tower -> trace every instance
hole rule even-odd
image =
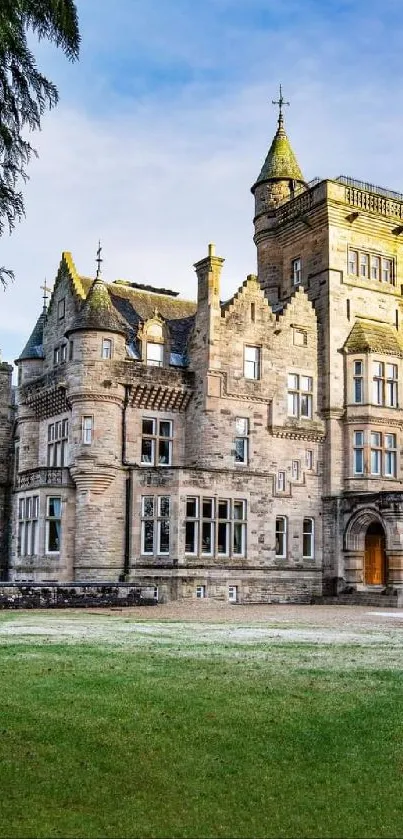
[[[255,230],[254,241],[257,247],[258,274],[261,285],[272,303],[276,302],[280,295],[280,256],[278,255],[277,264],[274,258],[275,238],[273,234],[273,229],[277,224],[276,211],[279,206],[293,198],[297,194],[306,189],[305,181],[285,130],[283,112],[284,105],[290,105],[283,98],[281,84],[279,99],[272,103],[279,106],[278,127],[260,173],[251,190],[255,200],[255,207],[254,224]]]

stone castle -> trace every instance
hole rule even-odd
[[[258,179],[253,186],[257,275],[250,275],[230,300],[220,301],[220,276],[224,261],[210,244],[207,255],[196,263],[197,301],[185,301],[169,290],[120,281],[104,283],[99,264],[95,280],[80,276],[69,253],[63,254],[48,308],[43,310],[19,359],[15,414],[11,398],[11,366],[0,362],[0,556],[3,578],[16,582],[133,582],[152,587],[160,600],[207,597],[242,602],[308,601],[324,592],[397,590],[403,586],[403,504],[401,455],[403,410],[403,196],[344,176],[306,183],[285,133],[281,95],[278,127]]]

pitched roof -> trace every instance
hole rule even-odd
[[[355,323],[344,345],[344,350],[349,353],[366,352],[376,352],[403,357],[403,341],[395,327],[391,325],[364,319],[358,319]]]
[[[33,359],[40,359],[44,358],[43,345],[43,334],[46,321],[46,312],[42,311],[28,340],[23,350],[17,360],[19,361]]]
[[[300,181],[304,184],[304,178],[284,128],[283,118],[280,116],[277,130],[272,142],[260,173],[255,184],[252,188],[252,193],[257,184],[266,181],[287,179]]]

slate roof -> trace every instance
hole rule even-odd
[[[259,183],[272,180],[286,179],[295,180],[304,183],[304,178],[285,131],[282,117],[280,117],[277,131],[274,137],[260,173],[255,184],[252,188],[252,192]]]
[[[116,333],[126,334],[127,328],[122,319],[117,312],[109,294],[107,285],[100,279],[95,279],[92,284],[85,300],[71,327],[66,334],[83,330],[103,330]]]
[[[180,364],[179,355],[183,361],[186,351],[189,334],[193,326],[197,306],[196,302],[181,299],[171,293],[163,293],[153,292],[136,284],[117,281],[109,284],[103,284],[108,294],[112,309],[121,324],[123,323],[129,337],[129,341],[135,349],[138,326],[154,316],[156,312],[166,323],[171,339],[171,353],[173,357],[170,361],[176,366]],[[86,293],[91,286],[88,278],[82,277],[81,282]],[[87,301],[91,292],[88,291]],[[103,327],[105,330],[105,324],[103,320]]]
[[[43,338],[44,326],[46,322],[46,312],[42,311],[28,340],[23,350],[17,360],[41,359],[44,358],[43,345]]]
[[[403,340],[394,326],[374,321],[363,319],[358,319],[355,323],[344,345],[344,350],[349,353],[368,352],[376,352],[403,357]]]

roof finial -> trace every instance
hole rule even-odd
[[[101,265],[103,261],[102,256],[101,258],[102,249],[101,245],[100,240],[99,240],[97,252],[96,259],[97,266],[96,279],[100,279],[101,277]]]
[[[290,103],[284,99],[282,91],[282,86],[280,82],[279,91],[279,100],[272,100],[273,105],[279,105],[278,129],[284,129],[283,114],[282,110],[284,105],[289,107]]]
[[[44,283],[45,284],[40,287],[43,292],[43,312],[45,315],[47,311],[47,307],[48,293],[52,290],[50,289],[52,288],[47,286],[46,277]]]

